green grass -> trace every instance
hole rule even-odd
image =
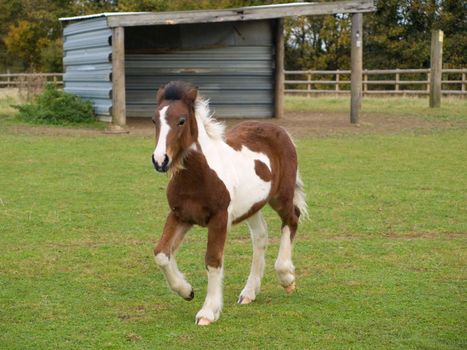
[[[458,120],[467,121],[467,99],[454,97],[443,97],[440,108],[429,108],[427,97],[420,98],[418,97],[365,97],[362,101],[362,113],[375,113],[393,116],[408,117],[418,117],[433,120]],[[350,98],[342,96],[337,97],[331,96],[312,98],[301,96],[286,96],[285,101],[285,109],[288,111],[304,111],[327,112],[348,112],[350,107]]]
[[[220,321],[208,329],[198,329],[193,324],[193,318],[202,301],[205,291],[204,263],[205,231],[197,229],[190,234],[179,255],[179,263],[198,293],[195,301],[188,303],[169,292],[151,257],[152,244],[159,235],[167,209],[163,192],[167,179],[154,173],[148,160],[153,140],[133,137],[75,138],[1,135],[2,156],[0,162],[1,278],[0,346],[5,349],[94,348],[213,348],[414,348],[459,349],[465,346],[465,293],[466,173],[465,132],[451,131],[432,135],[406,136],[375,136],[298,141],[302,173],[307,185],[312,219],[302,225],[296,242],[295,255],[299,289],[295,295],[286,296],[276,282],[272,267],[277,248],[279,222],[270,210],[266,211],[271,233],[271,246],[268,252],[268,266],[262,293],[253,305],[242,307],[234,305],[248,272],[251,248],[245,226],[234,227],[226,251],[225,307]]]
[[[466,271],[467,203],[467,137],[465,128],[387,135],[381,134],[297,140],[301,173],[306,185],[311,218],[300,226],[294,250],[298,289],[294,295],[286,295],[276,280],[273,267],[278,248],[280,222],[270,209],[265,210],[270,232],[270,246],[267,252],[267,267],[261,293],[253,304],[241,307],[235,304],[249,271],[251,245],[245,224],[235,226],[228,238],[225,260],[225,305],[220,320],[208,328],[195,327],[194,318],[204,299],[206,287],[204,264],[206,233],[204,229],[192,229],[178,254],[179,266],[195,289],[195,299],[189,303],[169,291],[153,260],[152,249],[161,232],[167,208],[164,192],[168,177],[154,173],[149,160],[154,145],[151,137],[124,136],[66,137],[10,133],[6,126],[0,134],[0,349],[264,349],[465,349],[467,345]]]

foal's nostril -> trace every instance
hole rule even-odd
[[[168,167],[169,159],[167,155],[164,155],[164,161],[159,166],[159,164],[155,159],[153,154],[151,158],[152,160],[152,162],[157,172],[164,172],[168,171]]]
[[[164,160],[162,164],[161,168],[166,169],[167,167],[167,165],[169,161],[169,159],[167,155],[165,155],[164,158]]]

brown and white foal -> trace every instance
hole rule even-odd
[[[303,186],[297,172],[297,157],[294,145],[286,131],[280,127],[268,123],[242,122],[224,135],[224,126],[211,117],[207,101],[198,97],[197,88],[185,82],[171,82],[158,90],[157,97],[157,109],[153,118],[155,124],[157,145],[151,159],[157,171],[171,174],[167,190],[167,196],[170,209],[161,238],[155,249],[155,260],[162,270],[171,289],[187,300],[192,300],[195,295],[192,288],[178,268],[175,259],[175,251],[192,225],[196,224],[208,228],[208,240],[205,261],[208,278],[207,295],[203,306],[196,316],[196,324],[207,325],[219,319],[223,301],[223,256],[226,237],[231,225],[247,220],[253,244],[253,255],[250,275],[239,297],[239,304],[247,304],[254,300],[259,292],[265,265],[265,251],[267,244],[267,226],[259,210],[268,202],[282,219],[282,234],[279,253],[274,266],[281,284],[290,294],[295,288],[294,266],[292,262],[292,241],[296,233],[299,216],[307,211]]]

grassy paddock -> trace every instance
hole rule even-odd
[[[375,113],[393,116],[408,117],[417,117],[435,120],[467,120],[467,99],[459,97],[442,97],[441,108],[428,108],[428,97],[379,97],[365,96],[362,100],[362,113]],[[312,97],[289,95],[285,99],[285,109],[288,111],[305,111],[328,112],[348,112],[350,108],[350,96],[328,96]]]
[[[152,138],[132,136],[68,137],[9,133],[7,127],[0,132],[0,319],[0,349],[149,349],[200,348],[255,349],[271,348],[316,349],[462,349],[466,347],[466,235],[467,141],[465,128],[412,134],[352,136],[297,140],[302,174],[307,188],[311,219],[300,226],[294,251],[298,289],[294,295],[285,295],[274,276],[273,263],[278,250],[280,222],[270,209],[264,210],[270,229],[270,247],[267,252],[267,268],[261,293],[253,305],[239,306],[234,303],[247,278],[251,255],[251,245],[245,224],[235,226],[228,238],[225,261],[225,306],[220,321],[207,328],[194,327],[194,316],[203,303],[206,286],[204,263],[206,232],[200,229],[191,230],[178,255],[179,266],[195,289],[195,299],[188,303],[169,291],[152,259],[152,248],[162,229],[167,208],[164,191],[168,178],[153,171],[148,157],[154,148]]]
[[[193,230],[179,254],[180,265],[197,292],[195,300],[189,304],[169,292],[151,257],[152,243],[159,235],[167,209],[163,192],[167,179],[154,173],[148,161],[152,140],[135,138],[80,138],[13,136],[3,135],[0,140],[2,151],[0,189],[1,240],[0,343],[4,349],[95,348],[143,348],[212,347],[237,348],[240,340],[243,348],[344,348],[422,348],[453,349],[465,346],[465,234],[467,230],[465,216],[465,134],[457,131],[425,136],[393,136],[314,140],[300,140],[301,168],[308,190],[312,219],[301,226],[295,250],[299,290],[295,295],[286,296],[276,282],[272,267],[277,250],[279,222],[270,210],[266,211],[271,233],[271,246],[267,255],[268,266],[262,293],[252,306],[235,306],[236,298],[247,276],[251,250],[245,226],[236,226],[230,237],[226,252],[225,309],[220,322],[207,329],[194,328],[193,317],[202,302],[205,291],[204,255],[205,231]]]

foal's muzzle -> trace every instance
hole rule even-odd
[[[155,159],[153,154],[151,158],[156,171],[161,172],[166,172],[168,171],[168,167],[169,159],[167,155],[164,156],[164,161],[160,165]]]

